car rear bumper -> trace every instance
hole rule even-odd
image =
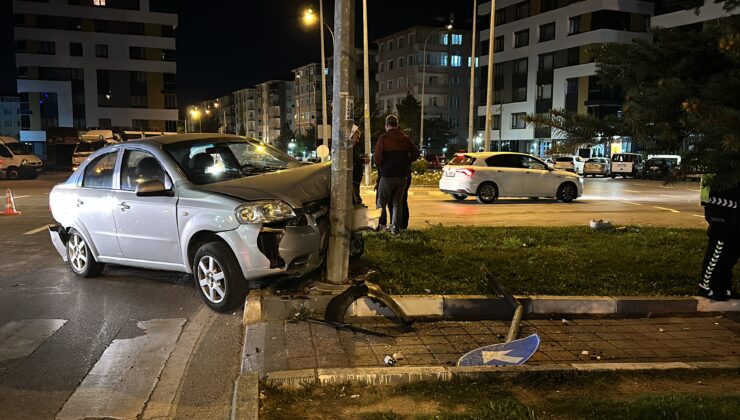
[[[476,194],[476,186],[472,182],[459,179],[456,177],[444,177],[444,176],[440,179],[439,188],[442,193],[465,195],[467,196]]]
[[[68,256],[66,248],[67,241],[68,239],[66,231],[61,226],[53,225],[48,227],[48,229],[51,239],[53,245],[60,255],[65,262],[69,261],[68,260]]]

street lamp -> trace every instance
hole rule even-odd
[[[321,60],[321,66],[322,100],[322,110],[323,136],[322,144],[327,144],[329,136],[328,129],[327,91],[326,82],[326,58],[325,53],[324,26],[328,29],[332,38],[333,45],[335,41],[334,33],[324,20],[323,13],[323,0],[319,0],[320,6],[318,19],[320,23]],[[313,24],[317,19],[315,12],[311,9],[307,9],[304,14],[304,22],[308,25]],[[322,162],[326,160],[326,158],[322,158]]]
[[[427,35],[424,43],[422,59],[423,62],[421,98],[421,108],[420,112],[421,116],[420,127],[420,151],[423,151],[424,135],[424,125],[425,117],[424,119],[425,97],[426,73],[426,50],[428,41],[432,34],[436,33],[436,32],[445,30],[450,31],[453,29],[453,25],[450,23],[444,27],[436,29],[432,31]]]
[[[201,113],[197,108],[196,106],[195,108],[191,109],[190,114],[191,116],[191,120],[197,120],[199,124],[199,132],[202,131],[201,120],[200,122]]]

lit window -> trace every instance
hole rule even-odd
[[[448,45],[449,43],[449,36],[448,34],[444,34],[442,38],[442,44],[444,45]]]
[[[452,44],[455,45],[462,45],[462,42],[463,38],[462,34],[453,34],[452,37]]]
[[[93,0],[93,5],[96,6],[106,6],[106,0]]]
[[[440,66],[446,67],[447,65],[448,67],[448,55],[445,53],[441,53],[440,58]]]
[[[451,58],[451,66],[454,67],[460,67],[462,62],[462,57],[458,55],[452,55]]]

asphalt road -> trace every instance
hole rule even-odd
[[[409,197],[410,219],[410,228],[423,228],[429,224],[495,226],[534,226],[587,225],[591,219],[608,219],[618,225],[633,225],[702,228],[707,227],[699,201],[699,182],[689,182],[666,186],[663,181],[634,179],[588,178],[584,181],[584,195],[571,203],[562,203],[552,199],[501,199],[492,204],[481,204],[471,197],[463,201],[457,201],[433,187],[418,188],[412,187]],[[374,204],[375,196],[371,188],[363,188],[362,194],[365,204]]]
[[[66,179],[67,174],[45,174],[37,180],[12,181],[0,180],[0,194],[11,188],[20,216],[0,216],[0,414],[2,419],[95,417],[120,418],[135,414],[139,417],[222,418],[229,416],[232,385],[239,369],[241,342],[241,311],[221,316],[203,308],[189,276],[173,273],[108,266],[101,278],[81,279],[72,275],[51,244],[45,227],[53,222],[48,207],[48,194],[53,185]],[[595,218],[608,218],[619,224],[700,227],[706,226],[698,202],[698,183],[667,186],[658,181],[586,179],[585,196],[570,205],[551,200],[501,200],[491,205],[477,204],[474,199],[458,202],[432,188],[413,188],[410,196],[411,228],[425,227],[428,223],[451,225],[582,225]],[[371,189],[364,197],[368,203],[375,199]]]

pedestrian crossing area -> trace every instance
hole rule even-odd
[[[184,318],[156,319],[133,321],[138,329],[136,333],[127,332],[128,336],[113,339],[87,373],[81,372],[82,378],[74,389],[56,414],[49,418],[65,419],[111,418],[126,419],[171,418],[174,413],[171,407],[197,340],[211,316],[211,311],[200,310],[191,321]],[[45,350],[43,346],[54,346],[55,336],[63,336],[66,328],[75,328],[74,322],[64,319],[23,319],[0,323],[0,373],[24,365],[24,361],[35,353]],[[59,363],[64,363],[62,354]]]

